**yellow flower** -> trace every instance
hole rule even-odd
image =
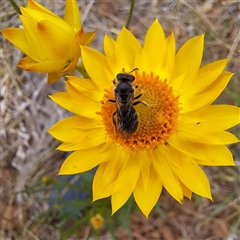
[[[7,28],[1,31],[4,37],[8,39],[13,44],[27,55],[18,64],[18,66],[26,70],[39,72],[48,73],[48,82],[49,84],[59,79],[64,74],[72,71],[77,64],[80,56],[80,48],[79,44],[89,46],[95,36],[95,32],[84,33],[81,25],[80,14],[76,0],[66,1],[65,15],[63,19],[58,16],[43,6],[33,0],[28,0],[27,8],[21,7],[21,15],[19,15],[22,22],[23,28]]]
[[[93,183],[93,200],[111,196],[112,212],[116,212],[128,199],[132,193],[142,212],[147,216],[158,200],[163,187],[179,202],[183,201],[184,196],[191,198],[192,192],[212,200],[209,183],[207,177],[199,165],[212,166],[235,166],[230,150],[224,145],[239,142],[237,138],[226,130],[238,124],[240,120],[240,109],[234,106],[226,105],[212,105],[213,102],[226,87],[233,73],[223,71],[229,59],[220,60],[200,67],[203,52],[204,34],[188,40],[175,55],[175,40],[173,32],[166,38],[157,19],[148,30],[142,47],[133,35],[123,27],[115,41],[107,35],[104,39],[105,56],[92,48],[82,47],[82,57],[84,65],[91,79],[82,79],[72,76],[68,77],[67,85],[67,92],[57,93],[51,96],[54,101],[76,115],[61,120],[48,131],[57,139],[64,142],[57,148],[62,151],[74,151],[65,161],[60,170],[60,175],[84,172],[98,166]],[[119,92],[122,102],[115,103],[114,89],[120,83],[112,80],[125,68],[125,73],[118,75],[119,79],[126,77],[130,79],[135,77],[132,86],[135,98],[127,104],[129,112],[123,113],[126,99],[125,91]],[[125,118],[132,122],[131,126],[127,125],[121,126]],[[133,69],[129,76],[124,76]],[[138,129],[133,130],[132,124]]]
[[[92,227],[93,225],[94,230],[100,230],[98,229],[102,228],[104,221],[103,217],[99,214],[97,214],[93,216],[90,220]]]

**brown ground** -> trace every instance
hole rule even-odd
[[[54,213],[49,213],[46,199],[49,195],[54,179],[65,156],[54,149],[58,144],[46,131],[51,126],[68,114],[49,99],[47,95],[65,88],[60,81],[50,86],[46,86],[46,76],[27,72],[16,67],[16,63],[24,56],[13,46],[1,37],[1,79],[0,98],[1,146],[0,150],[1,158],[0,181],[0,239],[64,239],[62,233],[70,229],[77,221],[61,225],[61,219],[53,217]],[[192,201],[186,200],[183,205],[178,204],[166,193],[162,194],[159,204],[147,220],[135,207],[131,212],[128,223],[131,235],[124,228],[123,224],[116,224],[113,230],[116,239],[137,239],[141,240],[152,239],[156,240],[160,239],[167,240],[177,239],[240,240],[240,155],[239,146],[230,146],[238,167],[205,168],[211,184],[214,202],[194,196]],[[205,43],[204,64],[226,57],[231,58],[227,69],[236,73],[225,92],[221,96],[217,102],[240,105],[239,93],[240,85],[240,2],[236,0],[200,1],[170,1],[136,0],[131,22],[129,29],[142,41],[147,29],[154,19],[158,18],[164,28],[167,36],[173,29],[177,39],[178,47],[191,37],[206,32]],[[130,6],[129,1],[108,1],[104,0],[86,1],[79,0],[85,31],[97,30],[98,34],[92,46],[102,51],[102,40],[105,33],[114,37],[126,22]],[[92,239],[111,239],[110,231],[106,225],[102,232],[93,233],[86,216],[87,222],[82,223],[74,234],[66,235],[65,239],[86,239],[92,237]],[[19,27],[19,19],[9,2],[6,0],[1,2],[1,29],[8,27]],[[40,2],[61,16],[65,0],[47,1],[43,0]],[[17,0],[17,5],[24,4],[27,0]],[[104,216],[106,222],[111,221],[110,217]],[[239,135],[239,127],[234,129],[235,133]],[[42,217],[41,213],[50,214]]]

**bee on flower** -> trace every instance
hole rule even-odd
[[[200,166],[235,166],[231,152],[226,145],[239,142],[239,138],[226,130],[240,123],[240,110],[237,106],[212,104],[226,87],[233,74],[224,70],[229,59],[224,59],[201,66],[204,43],[204,34],[190,39],[176,52],[174,32],[166,38],[160,23],[156,19],[148,30],[142,47],[136,38],[126,28],[122,29],[115,40],[106,35],[104,39],[104,54],[85,46],[81,47],[83,63],[91,79],[80,79],[74,76],[69,76],[66,82],[67,92],[52,94],[51,99],[75,115],[62,120],[52,127],[48,132],[63,143],[57,149],[72,152],[62,165],[59,174],[64,175],[81,173],[98,166],[93,182],[93,200],[110,197],[113,213],[123,206],[132,194],[141,211],[147,216],[155,205],[164,187],[174,199],[181,203],[185,197],[191,199],[192,193],[212,199],[209,181],[206,175]],[[118,88],[120,82],[128,82]],[[128,122],[135,126],[123,125]]]
[[[33,0],[28,0],[27,7],[20,7],[21,15],[18,16],[21,20],[23,28],[7,28],[1,31],[4,37],[23,52],[26,56],[19,61],[18,66],[26,70],[35,72],[48,73],[48,84],[53,83],[66,73],[72,72],[75,68],[81,55],[80,45],[84,45],[89,46],[95,36],[95,32],[84,33],[81,22],[80,12],[76,0],[66,1],[66,5],[64,18],[61,18],[40,4]]]

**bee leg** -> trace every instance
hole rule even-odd
[[[115,128],[115,132],[116,130],[116,122],[114,118],[114,117],[117,113],[117,111],[115,111],[112,115],[112,121]]]
[[[141,103],[146,106],[148,106],[148,104],[142,101],[136,101],[138,102],[134,102],[133,105],[133,106],[137,105]]]
[[[137,95],[139,96],[134,97],[134,99],[137,99],[141,97],[143,95],[141,94]]]
[[[117,103],[116,102],[116,100],[108,99],[107,102]]]
[[[138,102],[134,102],[133,105],[134,106],[140,103],[145,104],[143,105],[148,106],[148,104],[142,101],[136,101]],[[141,94],[137,95],[137,96],[133,98],[134,100],[139,98],[143,95]],[[136,85],[136,87],[137,87],[137,86]]]

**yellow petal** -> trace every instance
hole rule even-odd
[[[70,1],[66,1],[65,12],[64,19],[76,32],[80,30],[81,26],[81,17],[78,5],[76,0],[72,0]]]
[[[76,53],[78,54],[76,56],[71,55],[71,50],[68,55],[65,59],[65,61],[64,59],[65,64],[59,71],[59,72],[64,74],[65,73],[70,74],[70,73],[72,74],[78,62],[79,57],[78,53],[77,52],[75,52]],[[74,49],[76,49],[76,51],[78,51],[79,47],[78,49],[73,46]],[[66,63],[67,58],[68,60]]]
[[[122,54],[121,48],[120,48],[112,38],[107,35],[105,35],[104,38],[104,49],[107,61],[112,71],[111,80],[115,79],[116,75],[122,71],[122,68],[126,68],[124,61],[124,57]]]
[[[67,83],[69,84],[76,89],[76,90],[89,97],[96,100],[96,101],[100,101],[101,100],[103,96],[103,93],[100,88],[99,90],[98,87],[91,79],[84,79],[74,76],[68,76],[67,79],[68,79]]]
[[[84,132],[86,133],[78,134],[80,135],[77,141],[76,140],[72,142],[65,142],[58,146],[57,149],[63,151],[71,151],[87,149],[95,147],[100,145],[106,142],[106,137],[105,130],[102,128],[96,128],[98,129],[94,129]],[[94,138],[92,137],[95,136]]]
[[[178,136],[188,141],[193,142],[206,144],[217,145],[225,145],[239,142],[238,138],[233,134],[225,131],[212,133],[213,129],[209,130],[209,128],[199,127],[196,126],[201,125],[201,123],[197,124],[179,124],[179,131]]]
[[[57,18],[61,18],[59,17],[51,11],[42,5],[33,0],[28,0],[27,5],[28,8],[31,9],[39,11],[43,13],[45,13],[53,16]]]
[[[111,70],[110,70],[105,56],[99,52],[95,50],[88,47],[82,46],[81,48],[83,64],[84,64],[85,68],[88,73],[90,77],[99,88],[103,90],[105,88],[111,87],[113,83],[112,82],[113,79],[109,79],[108,76],[111,75]]]
[[[230,128],[240,123],[240,108],[236,106],[229,105],[225,105],[221,104],[223,105],[212,105],[207,108],[202,113],[200,116],[200,126],[201,124],[205,127],[203,128],[208,128],[211,133],[211,128],[212,129],[214,129],[212,131],[222,131]]]
[[[46,20],[44,20],[37,23],[37,31],[38,43],[40,43],[42,50],[46,56],[48,60],[59,60],[65,58],[69,50],[72,43],[73,35],[71,35],[62,28],[61,27]],[[80,54],[80,47],[79,49],[79,56]],[[66,59],[66,63],[68,60],[70,59]],[[55,40],[58,39],[57,41]]]
[[[93,147],[105,142],[104,137],[104,132],[102,128],[96,128],[88,130],[79,129],[74,129],[68,128],[67,131],[61,128],[59,130],[59,126],[54,126],[48,130],[49,133],[57,139],[65,143],[61,144],[57,149],[64,151],[68,151],[79,150]],[[91,141],[91,134],[97,134],[100,136],[97,136]],[[72,134],[71,136],[69,135]]]
[[[110,155],[108,151],[101,151],[102,147],[102,145],[96,147],[91,149],[91,150],[87,149],[79,151],[75,151],[72,153],[70,155],[64,162],[61,167],[59,172],[58,175],[65,175],[81,173],[92,169],[103,162],[107,161],[110,159]]]
[[[169,85],[173,87],[173,89],[178,89],[180,85],[181,85],[184,80],[186,76],[186,71],[185,73],[178,76],[174,79],[169,79]]]
[[[124,205],[127,201],[131,195],[133,191],[133,190],[130,185],[126,185],[126,187],[118,190],[118,191],[112,194],[111,199],[112,211],[112,215]]]
[[[103,125],[101,121],[101,117],[97,115],[95,119],[91,119],[86,117],[75,115],[74,115],[61,120],[57,123],[54,125],[55,131],[61,131],[61,129],[71,129],[69,128],[76,129],[82,129],[86,130],[96,128],[103,127]],[[53,126],[51,129],[52,129],[53,132]]]
[[[111,156],[112,156],[111,160],[106,163],[104,172],[102,173],[101,188],[103,189],[112,182],[116,178],[124,164],[123,164],[128,157],[128,156],[124,154],[124,151],[121,151],[121,147],[119,150],[119,148],[115,143],[114,146],[111,146],[111,149],[108,150],[111,151]]]
[[[218,61],[207,64],[200,68],[196,76],[192,83],[190,83],[186,90],[191,89],[191,92],[196,94],[204,90],[205,89],[219,77],[224,70],[225,67],[229,59],[223,59]],[[185,90],[181,89],[182,92]]]
[[[154,153],[155,157],[153,161],[153,166],[162,182],[162,183],[164,187],[174,199],[181,203],[183,199],[183,194],[181,186],[176,175],[173,171],[172,169],[171,162],[175,160],[170,158],[172,157],[169,157],[169,152],[168,147],[167,147],[163,144],[158,147],[158,149],[154,150]]]
[[[117,58],[116,55],[113,55],[113,54],[116,49],[116,42],[112,38],[105,34],[104,37],[104,43],[103,41],[104,47],[104,51],[107,58],[111,59],[111,57],[116,57],[116,58],[112,59],[114,63],[114,60],[117,61]]]
[[[150,171],[148,184],[145,192],[144,190],[145,186],[144,181],[142,176],[139,177],[138,181],[134,190],[134,197],[137,204],[145,216],[148,217],[148,216],[150,212],[157,202],[161,193],[162,189],[162,183],[158,176],[157,172],[156,171],[152,166],[150,170]]]
[[[202,108],[199,109],[195,111],[182,114],[181,114],[180,118],[180,122],[182,122],[182,124],[195,124],[200,125],[197,127],[202,128],[203,132],[207,131],[210,133],[218,132],[226,130],[240,123],[240,108],[236,106],[220,104],[216,105],[212,105]]]
[[[201,94],[212,94],[216,96],[215,98],[219,96],[221,92],[225,89],[231,78],[234,74],[231,72],[222,72],[222,74],[210,85],[202,91],[199,95],[201,96]]]
[[[171,33],[168,37],[166,41],[166,48],[167,50],[164,68],[165,74],[166,75],[164,75],[160,73],[160,77],[164,79],[165,78],[170,79],[170,77],[172,73],[174,65],[175,59],[176,48],[176,44],[175,37],[173,32],[171,32]]]
[[[186,69],[187,71],[185,80],[180,87],[181,90],[181,88],[185,89],[185,87],[189,85],[189,84],[195,77],[198,72],[202,59],[204,40],[204,34],[201,35],[193,38],[187,41],[179,50],[176,55],[175,59],[174,70],[173,69],[171,78],[173,79],[180,75],[185,73]]]
[[[148,159],[147,153],[146,152],[142,152],[141,154],[140,152],[137,160],[141,166],[141,173],[143,181],[144,187],[142,190],[147,191],[147,188],[149,184],[147,183],[149,183],[150,173],[150,169],[151,163]]]
[[[35,56],[30,46],[27,38],[25,33],[23,29],[13,28],[7,28],[3,30],[1,30],[1,32],[5,38],[18,48],[27,55],[30,56],[34,57]]]
[[[140,168],[135,164],[134,160],[135,160],[133,155],[128,159],[124,160],[128,162],[127,163],[122,173],[118,174],[114,188],[114,193],[111,198],[112,208],[112,214],[114,214],[118,209],[122,207],[122,206],[128,199],[133,192],[140,174]]]
[[[93,192],[93,201],[95,201],[99,199],[108,197],[112,194],[115,183],[114,179],[112,182],[111,182],[106,186],[102,187],[102,177],[105,171],[106,167],[106,166],[108,162],[102,162],[99,166],[94,176],[92,188]]]
[[[133,190],[136,184],[136,182],[140,173],[140,167],[135,165],[135,158],[134,154],[127,155],[128,153],[127,149],[124,158],[124,164],[121,168],[118,174],[115,187],[114,190],[116,192],[126,187],[127,184],[133,191]],[[130,180],[132,181],[129,181]]]
[[[96,31],[92,32],[87,32],[84,34],[85,40],[85,45],[88,46],[91,44],[95,37],[96,33]]]
[[[166,58],[169,56],[167,52],[166,41],[165,35],[163,30],[157,19],[156,19],[149,28],[146,34],[143,47],[145,53],[149,60],[152,67],[152,71],[160,75],[161,79],[162,78],[166,77],[161,75],[162,70],[165,68],[166,64]]]
[[[36,28],[37,23],[43,21],[48,21],[60,27],[70,34],[73,36],[75,33],[72,27],[61,18],[54,14],[49,14],[45,12],[32,9],[28,8],[20,7],[22,14],[20,17],[23,16],[29,19]]]
[[[116,42],[120,49],[121,49],[122,55],[123,57],[124,55],[124,60],[122,68],[126,68],[125,69],[127,72],[130,71],[135,68],[144,69],[144,66],[142,66],[142,48],[140,44],[130,31],[125,28],[123,28],[120,32],[117,38]]]
[[[36,64],[38,64],[38,62],[37,62],[31,58],[27,56],[27,57],[22,58],[18,63],[17,66],[20,67],[24,68],[24,69],[28,70],[28,66],[32,66]]]
[[[26,34],[26,37],[31,49],[31,51],[33,54],[28,56],[30,57],[36,61],[39,62],[48,60],[47,57],[42,49],[42,47],[40,43],[39,45],[39,40],[37,35],[36,32],[36,25],[34,25],[34,23],[26,17],[22,15],[19,16],[23,25],[25,34]]]
[[[177,135],[173,135],[168,139],[168,143],[173,147],[183,153],[194,158],[206,160],[208,160],[204,152],[206,145],[189,142]]]
[[[181,181],[179,181],[183,191],[184,196],[185,196],[191,200],[192,196],[192,191],[185,186]]]
[[[91,129],[96,129],[101,128],[103,127],[101,123],[100,119],[90,119],[85,117],[77,116],[72,116],[61,120],[49,129],[48,132],[52,135],[57,139],[63,142],[77,142],[77,141],[85,136],[86,132],[93,130]]]
[[[180,180],[188,189],[197,194],[203,197],[204,197],[208,198],[212,200],[211,192],[209,182],[207,177],[203,171],[195,161],[191,158],[183,154],[178,154],[178,159],[175,159],[175,161],[178,161],[181,166],[180,168],[175,168],[175,171],[177,175]]]
[[[75,33],[75,38],[77,42],[79,45],[83,45],[84,47],[85,43],[85,34],[83,28],[80,29],[80,30]]]
[[[64,92],[55,94],[50,96],[51,99],[58,104],[69,111],[81,116],[89,118],[97,118],[97,116],[96,112],[100,109],[101,105],[100,102],[98,102],[90,98],[89,98],[80,92],[76,91],[76,92],[71,91],[73,92],[68,93],[64,93]],[[71,88],[69,83],[68,86],[67,84],[68,89],[74,89],[72,86]]]
[[[92,91],[92,93],[86,94],[89,92],[85,91],[79,91],[70,83],[72,82],[67,81],[65,82],[66,84],[67,90],[72,99],[74,99],[74,101],[78,101],[81,105],[84,104],[85,106],[80,107],[85,110],[85,108],[88,108],[92,110],[96,115],[96,111],[100,110],[100,106],[101,106],[99,98],[95,95],[94,94],[95,91]],[[99,93],[98,91],[95,92]],[[82,80],[80,79],[79,79],[80,81]]]
[[[193,143],[185,141],[179,137],[178,141],[174,140],[175,142],[168,141],[169,145],[168,146],[170,150],[170,154],[176,152],[177,149],[182,154],[195,158],[198,163],[202,165],[217,166],[233,166],[235,165],[233,159],[232,154],[228,148],[226,146],[210,145],[198,143]],[[179,162],[177,161],[172,162],[176,165]],[[175,157],[176,160],[179,157]]]
[[[132,71],[134,68],[131,66],[136,66],[136,68],[141,69],[147,72],[151,72],[153,70],[148,58],[142,50],[142,47],[138,48],[139,44],[135,38],[134,42],[135,40],[137,43],[136,51],[135,55],[135,59],[132,65],[130,66],[127,61],[125,52],[123,50],[123,43],[119,44],[114,41],[113,39],[106,35],[105,34],[104,41],[104,49],[106,56],[107,62],[111,69],[111,72],[109,76],[112,80],[115,79],[117,74],[123,71],[128,72]],[[132,48],[136,48],[133,46],[127,46],[126,48],[127,50],[127,47]],[[127,34],[125,35],[129,35],[126,29]],[[132,38],[134,38],[133,35]]]
[[[116,193],[112,194],[111,199],[112,211],[112,215],[124,205],[127,201],[131,195],[133,191],[133,189],[128,185],[126,185],[126,187],[119,190]]]
[[[48,73],[48,75],[47,84],[51,84],[56,81],[62,77],[62,73],[52,72],[50,73]]]
[[[210,166],[235,166],[234,160],[231,151],[225,146],[218,146],[204,145],[204,152],[207,158],[207,160],[200,159],[196,159],[196,162],[201,165]],[[201,148],[203,144],[199,144],[197,145]]]
[[[223,72],[214,82],[200,93],[198,94],[190,94],[192,93],[182,95],[181,97],[182,109],[182,113],[193,111],[206,105],[208,105],[212,103],[220,94],[226,87],[231,78],[233,74],[234,73],[227,72]]]
[[[83,28],[80,29],[80,30],[76,32],[75,37],[77,40],[78,44],[82,45],[83,46],[89,46],[92,42],[93,41],[96,34],[96,32],[84,32]]]
[[[29,56],[25,57],[18,62],[17,66],[29,71],[41,72],[45,73],[46,72],[57,72],[63,67],[67,64],[67,63],[61,60],[46,61],[42,62],[37,62],[29,57],[27,57]]]

